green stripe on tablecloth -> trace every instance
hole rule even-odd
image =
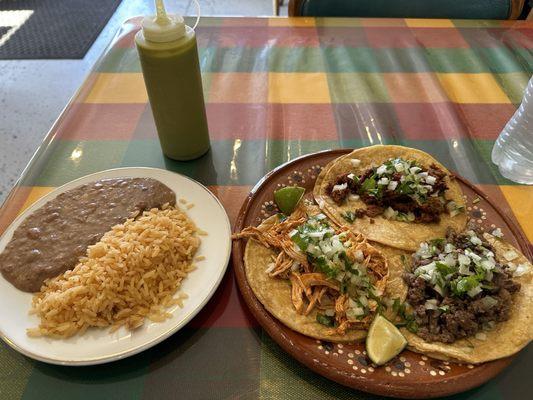
[[[119,167],[128,145],[127,141],[74,141],[58,140],[53,147],[44,152],[39,159],[46,160],[40,171],[33,171],[37,176],[26,176],[21,184],[27,186],[35,185],[40,186],[59,186],[72,180],[92,173],[107,169]]]
[[[375,50],[370,48],[364,47],[355,48],[343,46],[339,46],[337,47],[328,47],[322,49],[326,71],[331,72],[380,72],[382,69],[377,59]]]
[[[427,151],[449,168],[460,173],[466,178],[477,184],[514,184],[500,175],[490,161],[490,154],[494,141],[476,140],[408,140],[375,135],[370,137],[373,141],[360,138],[325,141],[299,140],[295,141],[277,140],[243,140],[239,139],[212,141],[213,151],[199,159],[187,162],[180,162],[164,158],[157,139],[133,140],[129,142],[113,141],[59,141],[49,154],[45,154],[48,160],[39,175],[32,179],[28,177],[22,184],[29,186],[58,186],[85,175],[111,168],[130,166],[143,166],[167,169],[187,175],[207,185],[253,185],[268,172],[287,161],[302,155],[333,148],[356,148],[373,144],[399,144]],[[72,159],[77,150],[83,151],[79,159]]]
[[[382,72],[433,72],[432,67],[423,48],[386,48],[382,49],[372,49]]]
[[[527,72],[531,70],[530,66],[523,62],[520,58],[516,57],[515,53],[506,47],[488,47],[486,48],[475,48],[473,49],[483,64],[487,66],[491,73],[500,73]],[[528,54],[531,58],[531,53]]]
[[[382,75],[378,73],[328,73],[327,76],[330,94],[332,103],[369,103],[376,102],[380,103],[389,101],[389,96]]]
[[[529,72],[533,65],[533,56],[531,51],[523,49],[513,50],[503,46],[497,47],[458,49],[434,48],[389,48],[375,49],[366,47],[335,46],[337,47],[272,47],[268,49],[268,54],[264,55],[266,48],[218,48],[208,47],[199,49],[199,58],[202,72],[319,72],[323,71],[334,72],[441,72],[470,73],[488,72],[499,73]],[[141,72],[136,48],[113,48],[98,66],[97,71],[118,73],[131,72]]]
[[[451,73],[474,73],[489,72],[490,70],[489,66],[483,62],[477,54],[470,48],[426,48],[425,53],[431,67],[432,71],[436,72]]]
[[[269,72],[320,72],[325,71],[324,58],[321,48],[315,47],[273,47],[269,49],[268,58],[268,68]]]
[[[509,97],[510,101],[516,105],[520,104],[526,87],[531,76],[531,73],[523,72],[517,72],[515,73],[502,73],[493,75],[502,89],[506,94]]]
[[[22,395],[29,377],[31,374],[34,362],[12,349],[2,342],[0,345],[0,399],[19,399]]]
[[[343,399],[350,400],[377,399],[378,397],[344,387],[317,374],[305,367],[282,350],[267,334],[263,334],[262,340],[261,351],[260,388],[259,400],[290,399]]]
[[[143,399],[152,399],[156,400],[169,399],[191,400],[202,399],[256,399],[259,387],[260,351],[260,330],[245,328],[214,327],[197,329],[185,328],[153,349],[154,361],[150,366],[145,382]]]
[[[82,367],[65,367],[36,362],[27,383],[22,400],[41,400],[45,399],[56,400],[94,400],[98,399],[129,400],[141,399],[149,365],[151,350],[121,361],[96,366]]]

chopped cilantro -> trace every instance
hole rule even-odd
[[[355,213],[352,211],[347,211],[344,213],[340,215],[348,222],[351,223],[353,223],[357,217]]]
[[[317,313],[316,319],[318,323],[319,323],[325,326],[332,327],[334,326],[334,318],[323,314]]]

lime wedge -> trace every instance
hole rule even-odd
[[[376,365],[382,365],[389,361],[400,353],[405,348],[407,341],[395,325],[382,316],[376,316],[369,329],[366,341],[366,349],[369,357]]]
[[[274,199],[276,203],[279,208],[284,214],[288,215],[292,213],[303,196],[305,192],[305,189],[301,187],[284,187],[274,192]]]

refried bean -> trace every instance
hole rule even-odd
[[[27,217],[15,231],[11,240],[0,255],[0,270],[5,279],[22,291],[31,292],[39,291],[44,281],[49,278],[57,276],[75,266],[80,256],[85,255],[87,247],[99,241],[101,237],[115,225],[125,222],[127,218],[131,217],[142,211],[160,207],[166,203],[174,206],[176,201],[175,192],[157,180],[149,178],[115,178],[101,180],[86,184],[63,193],[47,203]]]

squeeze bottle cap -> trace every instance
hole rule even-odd
[[[178,15],[167,15],[163,4],[162,0],[156,0],[156,4],[157,16],[147,16],[142,21],[142,29],[145,39],[149,41],[162,43],[174,41],[179,39],[185,35],[186,31],[184,20],[182,16]]]

